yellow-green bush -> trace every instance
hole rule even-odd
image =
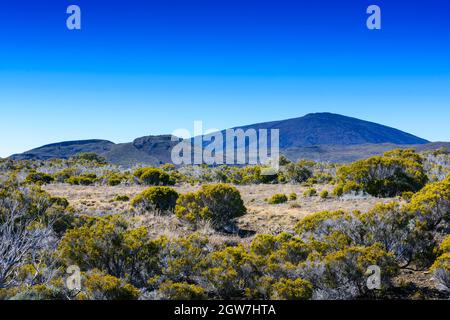
[[[291,193],[289,196],[289,200],[292,201],[298,200],[296,199],[298,198],[296,193]]]
[[[170,185],[174,184],[170,177],[170,175],[158,168],[149,167],[146,167],[138,169],[134,172],[134,176],[138,179],[138,182],[144,185],[158,186],[159,185]]]
[[[278,300],[307,300],[311,299],[313,291],[313,287],[311,283],[300,278],[294,279],[289,279],[283,278],[273,284],[272,289],[271,295],[271,299]]]
[[[173,189],[169,187],[161,186],[155,186],[147,189],[138,195],[131,201],[131,205],[136,208],[140,208],[147,211],[156,210],[162,212],[173,211],[175,207],[179,194]]]
[[[313,188],[308,188],[308,189],[304,191],[303,196],[306,197],[312,197],[317,195],[317,190]]]
[[[351,164],[340,167],[337,173],[337,177],[344,191],[357,191],[361,190],[373,196],[386,197],[398,196],[407,191],[417,192],[426,184],[428,179],[424,170],[422,158],[411,149],[407,150],[396,150],[387,152],[382,156],[373,157],[365,160],[357,161]]]
[[[139,290],[130,284],[127,283],[122,279],[117,278],[99,270],[94,269],[82,275],[82,292],[81,296],[85,299],[94,300],[137,300],[140,294]]]
[[[253,258],[241,245],[237,247],[228,247],[221,251],[217,251],[210,254],[208,258],[205,262],[205,267],[206,269],[203,274],[209,285],[215,288],[215,294],[224,299],[243,298],[255,285],[255,276],[257,276],[257,267]]]
[[[290,163],[286,165],[283,171],[284,176],[287,181],[297,183],[301,183],[306,181],[313,176],[312,167],[314,164],[313,162],[301,161],[300,161],[296,163]]]
[[[82,160],[81,161],[95,162],[94,163],[102,165],[107,163],[105,158],[93,152],[87,152],[83,153],[79,153],[75,155],[70,159],[76,161]]]
[[[207,298],[205,291],[202,287],[184,282],[175,282],[168,280],[163,282],[160,286],[158,291],[162,295],[164,299],[173,300],[202,300]]]
[[[128,225],[126,221],[119,216],[108,216],[103,218],[93,218],[89,219],[79,227],[67,231],[59,244],[58,253],[62,260],[67,265],[78,265],[82,270],[99,269],[113,276],[120,278],[127,277],[132,284],[141,284],[146,282],[148,277],[157,270],[157,254],[162,249],[161,239],[153,240],[148,239],[148,233],[146,228],[128,229]]]
[[[411,202],[408,207],[409,210],[415,212],[421,216],[423,221],[425,222],[428,229],[434,229],[440,226],[441,227],[450,226],[450,180],[448,178],[442,181],[429,184],[411,198]]]
[[[66,183],[73,185],[83,185],[85,186],[92,185],[97,181],[97,177],[96,174],[91,174],[87,173],[89,174],[84,174],[77,176],[72,176],[65,180]]]
[[[279,204],[286,203],[288,201],[288,197],[284,194],[274,194],[269,200],[268,198],[268,203],[271,204]]]
[[[225,184],[217,184],[215,185],[203,185],[198,192],[184,194],[179,197],[177,201],[175,212],[179,218],[195,225],[201,221],[210,221],[213,227],[217,229],[222,229],[231,223],[234,219],[244,215],[247,212],[239,192],[235,187]]]
[[[439,289],[445,291],[450,291],[450,236],[448,236],[443,242],[439,248],[439,252],[440,256],[436,260],[432,266],[431,269],[434,275],[434,278],[437,283]]]
[[[320,193],[319,197],[320,195],[320,198],[324,199],[328,198],[329,194],[330,193],[326,190],[324,190]]]
[[[31,183],[41,185],[48,184],[54,181],[54,177],[51,175],[46,173],[38,172],[32,172],[26,177],[25,182],[26,183]]]

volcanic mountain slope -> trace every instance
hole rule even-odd
[[[307,147],[325,145],[342,145],[347,146],[351,145],[374,144],[379,144],[388,143],[402,145],[425,144],[429,141],[390,127],[341,115],[329,113],[314,113],[299,118],[270,122],[255,124],[241,127],[237,127],[245,130],[249,128],[258,129],[280,129],[280,149],[290,148]]]
[[[237,129],[280,129],[280,146],[281,152],[293,160],[303,158],[323,161],[340,162],[347,162],[379,154],[391,149],[411,147],[421,150],[433,149],[450,146],[448,143],[430,143],[426,140],[402,131],[382,125],[336,114],[326,113],[314,113],[299,118],[256,124],[233,128]],[[168,135],[141,137],[129,143],[117,144],[104,140],[91,140],[64,142],[48,145],[19,154],[11,156],[12,159],[36,159],[67,158],[81,152],[94,152],[105,157],[109,162],[126,166],[130,166],[139,164],[154,165],[171,162],[171,149],[180,141]]]

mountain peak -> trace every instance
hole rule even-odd
[[[427,146],[428,141],[408,133],[383,125],[337,114],[326,112],[308,114],[302,117],[272,122],[261,123],[234,128],[235,129],[279,129],[281,152],[289,154],[293,158],[315,158],[335,160],[352,160],[396,148]],[[179,142],[170,135],[140,137],[129,143],[117,144],[104,140],[87,140],[62,142],[48,145],[28,151],[22,154],[10,156],[14,159],[37,159],[66,158],[81,152],[94,152],[105,157],[111,162],[129,166],[142,163],[155,165],[171,161],[171,149]],[[341,153],[354,152],[351,150],[356,150],[355,156],[342,156]]]

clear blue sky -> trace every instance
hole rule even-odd
[[[116,142],[127,142],[144,135],[169,133],[178,128],[192,129],[194,120],[203,120],[206,127],[219,129],[245,124],[296,117],[312,112],[328,111],[356,117],[392,126],[431,140],[450,140],[450,2],[446,0],[370,0],[290,0],[123,0],[119,1],[105,0],[23,0],[4,2],[0,9],[0,158],[51,142],[95,138],[107,139]],[[68,31],[65,25],[66,9],[69,4],[78,4],[82,10],[82,31]],[[378,4],[382,10],[382,31],[371,31],[366,28],[366,8],[371,4]]]

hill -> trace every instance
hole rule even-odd
[[[236,129],[280,129],[280,151],[294,161],[301,158],[335,162],[348,162],[374,155],[380,154],[388,150],[411,147],[421,150],[431,150],[443,147],[450,147],[448,143],[437,143],[431,144],[426,140],[408,133],[386,126],[336,114],[326,113],[314,113],[298,118],[256,124],[232,128]],[[105,140],[90,140],[62,142],[43,146],[23,153],[14,155],[9,158],[19,160],[61,158],[68,158],[80,152],[94,152],[105,157],[109,162],[126,166],[130,166],[139,164],[154,165],[171,162],[171,150],[179,141],[172,141],[172,135],[161,135],[157,136],[147,136],[135,139],[134,142],[118,144]]]

